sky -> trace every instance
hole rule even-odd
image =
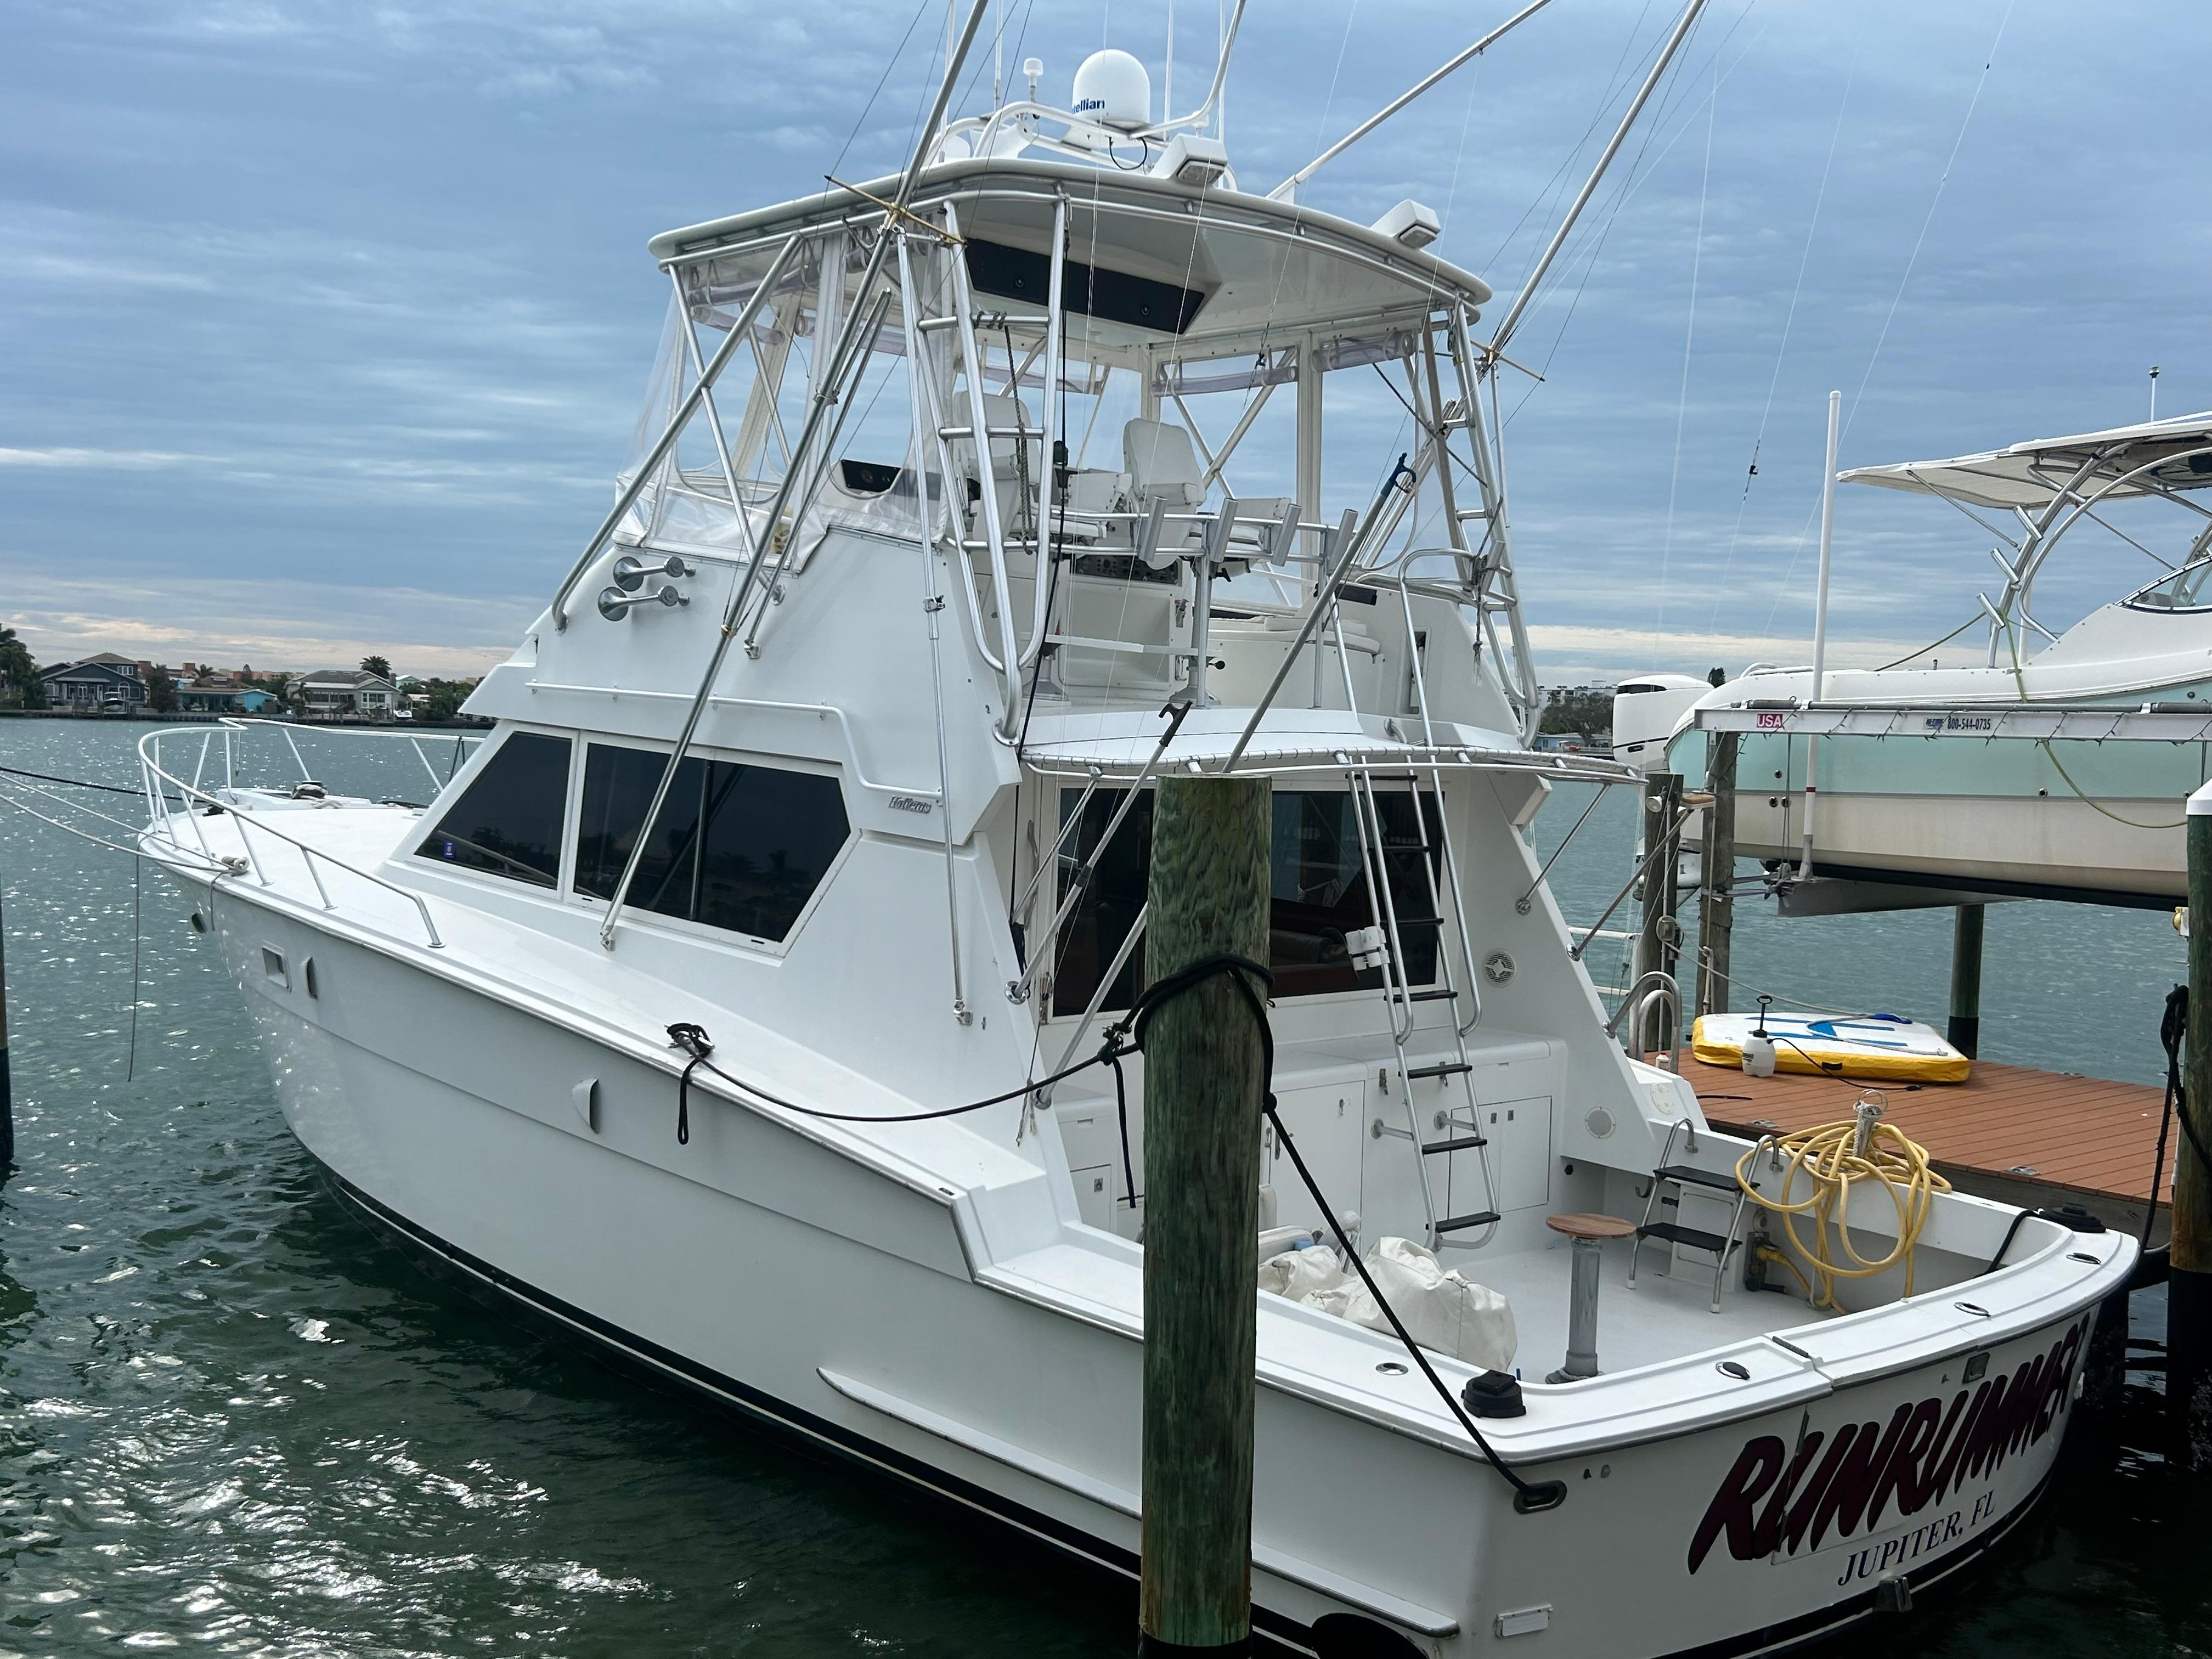
[[[717,0],[14,0],[0,12],[0,613],[46,662],[111,648],[139,657],[294,669],[386,654],[403,672],[475,673],[507,654],[598,522],[635,422],[668,292],[644,246],[652,233],[893,170],[934,80],[943,0],[788,6]],[[2154,363],[2160,414],[2212,408],[2202,80],[2212,11],[2110,0],[2094,14],[2058,0],[1713,1],[1515,336],[1504,394],[1516,555],[1540,678],[1548,684],[1808,657],[1826,394],[1843,391],[1844,466],[1951,455],[2143,418]],[[1442,214],[1441,254],[1490,281],[1501,319],[1674,16],[1667,0],[1559,0],[1322,173],[1300,199],[1365,222],[1409,195]],[[1228,146],[1241,183],[1262,191],[1512,9],[1410,0],[1254,0],[1228,76]],[[1846,488],[1838,499],[1830,661],[1871,665],[1924,645],[1967,618],[1999,580],[1985,532],[1932,499]],[[1073,6],[1006,0],[1005,62],[1041,57],[1051,100],[1088,51],[1120,46],[1164,78],[1169,0]],[[2039,592],[2044,620],[2059,627],[2159,574],[2146,555],[2104,534],[2069,544]],[[1377,387],[1331,386],[1333,445],[1389,444],[1401,411]],[[1176,32],[1177,106],[1212,67],[1215,8],[1183,0]],[[2169,507],[2126,526],[2171,558],[2190,532]],[[965,107],[988,104],[988,51]]]

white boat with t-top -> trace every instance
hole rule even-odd
[[[2212,775],[2212,525],[2195,494],[2212,486],[2212,414],[2199,413],[2097,432],[2029,441],[1983,454],[1848,470],[1838,480],[1933,496],[1949,503],[2001,544],[1990,550],[2004,581],[1959,635],[1986,634],[1876,670],[1795,667],[1756,665],[1717,688],[1680,674],[1638,674],[1620,683],[1613,702],[1614,753],[1648,770],[1673,770],[1703,783],[1707,736],[1719,717],[1742,711],[1735,823],[1738,853],[1832,878],[1923,892],[1929,903],[1958,903],[1962,894],[2063,898],[2166,908],[2186,896],[2183,801]],[[2105,531],[2114,538],[2097,551],[2160,566],[2158,577],[2055,632],[2034,615],[2035,586],[2057,550]],[[1816,747],[1817,812],[1808,847],[1808,763]],[[2161,553],[2155,510],[2170,532]]]
[[[1095,76],[1072,102],[934,117],[908,172],[655,237],[672,305],[640,440],[604,525],[469,708],[495,725],[425,805],[337,793],[343,737],[240,721],[147,738],[148,854],[172,872],[245,994],[289,1124],[350,1205],[495,1296],[773,1427],[1124,1574],[1139,1549],[1146,1068],[1087,1069],[1044,1090],[1161,971],[1145,945],[1151,781],[1165,769],[1272,780],[1272,1022],[1280,1121],[1249,1149],[1259,1296],[1251,1590],[1261,1638],[1318,1655],[1704,1656],[1770,1651],[1909,1603],[2001,1538],[2037,1498],[2074,1413],[2095,1310],[2130,1275],[2135,1245],[1947,1190],[1876,1127],[1895,1184],[1861,1183],[1847,1237],[1767,1206],[1813,1191],[1797,1152],[1712,1132],[1688,1083],[1623,1052],[1542,878],[1526,833],[1556,780],[1632,781],[1614,763],[1531,749],[1540,702],[1518,603],[1480,280],[1437,256],[1426,210],[1395,210],[1372,227],[1243,188],[1201,109],[1170,121]],[[1323,398],[1332,379],[1382,374],[1412,410],[1407,436],[1379,443]],[[1429,1351],[1410,1354],[1341,1256],[1347,1242]],[[1272,410],[1292,460],[1276,481],[1255,432]]]

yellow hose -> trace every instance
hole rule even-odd
[[[1853,1151],[1859,1133],[1856,1121],[1843,1121],[1771,1138],[1744,1154],[1735,1167],[1739,1184],[1753,1202],[1780,1216],[1788,1243],[1813,1264],[1820,1285],[1812,1305],[1835,1309],[1837,1280],[1874,1277],[1902,1262],[1905,1269],[1903,1295],[1912,1295],[1915,1247],[1931,1212],[1934,1194],[1950,1190],[1950,1183],[1931,1169],[1927,1152],[1888,1122],[1875,1122],[1863,1154]],[[1895,1207],[1899,1230],[1893,1249],[1876,1261],[1860,1256],[1849,1235],[1848,1206],[1854,1182],[1880,1180]],[[1778,1196],[1770,1197],[1752,1184],[1753,1161],[1769,1152],[1782,1160],[1785,1168]],[[1810,1247],[1797,1234],[1798,1217],[1813,1215],[1819,1231]],[[1810,1180],[1810,1195],[1795,1202],[1790,1198],[1801,1171]],[[1839,1265],[1830,1252],[1832,1234],[1848,1261]]]

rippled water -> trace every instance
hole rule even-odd
[[[125,1646],[255,1655],[1123,1655],[1133,1650],[1133,1599],[1124,1587],[883,1483],[817,1462],[534,1336],[430,1276],[338,1207],[282,1124],[235,994],[173,896],[147,880],[132,1054],[132,864],[0,808],[0,868],[15,1077],[19,1170],[0,1190],[0,1656],[86,1655]],[[2196,1561],[2193,1503],[2150,1457],[2076,1473],[1961,1595],[1881,1633],[1899,1655],[2169,1655],[2212,1650],[2212,1604]],[[1984,1044],[1994,1056],[2123,1076],[2153,1075],[2155,1001],[2179,961],[2162,917],[2021,905],[1992,913]],[[1745,977],[1840,1001],[1875,994],[1939,1015],[1948,951],[1943,916],[1931,915],[1741,927]],[[0,764],[129,784],[137,726],[0,721]],[[1621,880],[1628,818],[1605,808],[1568,854],[1559,877],[1571,915],[1590,917]],[[421,795],[421,769],[403,748],[396,773],[334,781]],[[1563,799],[1545,814],[1547,848],[1581,805]],[[131,800],[92,797],[123,818]]]

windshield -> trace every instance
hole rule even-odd
[[[2212,556],[2187,563],[2180,569],[2132,595],[2124,602],[2129,607],[2150,610],[2183,611],[2212,608]]]

